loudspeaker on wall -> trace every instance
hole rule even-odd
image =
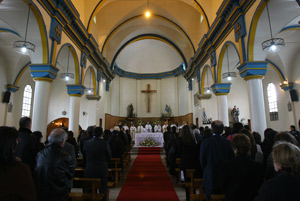
[[[291,101],[293,102],[297,102],[299,100],[297,92],[294,88],[293,90],[290,90]]]
[[[6,91],[3,96],[3,103],[9,103],[10,99],[11,93],[10,91]]]

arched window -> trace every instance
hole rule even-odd
[[[270,119],[271,121],[275,121],[278,120],[278,114],[277,97],[275,87],[276,86],[272,83],[269,83],[267,87],[268,100],[269,106]]]
[[[29,117],[30,115],[31,107],[32,91],[32,87],[30,85],[26,85],[24,91],[23,98],[22,113],[22,117],[26,116]]]

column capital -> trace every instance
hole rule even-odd
[[[280,88],[284,90],[284,91],[288,91],[293,89],[294,84],[295,83],[291,82],[284,81],[281,85],[280,83]]]
[[[31,75],[35,81],[46,81],[51,82],[55,79],[56,79],[57,74],[59,70],[59,69],[54,66],[55,65],[47,64],[31,64],[30,67]]]
[[[84,93],[85,87],[83,85],[69,84],[71,85],[67,85],[67,91],[70,96],[81,97]]]
[[[9,84],[5,87],[7,87],[7,91],[9,91],[14,93],[18,91],[20,87],[19,87],[15,85]]]
[[[231,87],[231,83],[215,83],[217,84],[213,84],[211,87],[213,92],[216,96],[224,95],[228,95],[228,94],[230,91]]]
[[[101,96],[97,95],[86,95],[86,98],[89,100],[94,100],[99,101],[101,98]]]
[[[258,62],[246,62],[242,64],[238,67],[239,72],[241,77],[245,79],[243,80],[258,79],[262,79],[265,75],[267,71],[267,68],[268,62],[264,61],[260,61]]]

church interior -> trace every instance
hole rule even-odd
[[[295,125],[298,131],[300,124],[300,105],[299,101],[300,81],[300,0],[294,0],[63,0],[0,0],[0,125],[19,128],[19,118],[27,116],[32,119],[32,131],[42,131],[44,142],[53,128],[66,127],[73,132],[76,139],[81,130],[85,130],[92,125],[100,126],[104,129],[111,129],[119,122],[137,125],[139,121],[153,123],[157,121],[163,126],[164,122],[180,126],[184,123],[200,127],[211,126],[212,121],[219,120],[226,126],[231,126],[236,122],[240,122],[260,134],[263,141],[265,129],[270,128],[279,131],[289,131],[291,125]],[[238,107],[238,115],[232,114]]]

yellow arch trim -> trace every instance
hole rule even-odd
[[[102,48],[102,52],[104,52],[105,49],[110,40],[113,36],[115,32],[116,32],[122,27],[130,22],[134,20],[136,20],[140,18],[144,18],[144,15],[139,15],[134,17],[133,17],[125,21],[119,25],[118,25],[116,29],[114,29],[110,34],[109,32],[109,36],[105,41],[105,43]],[[151,16],[165,21],[175,26],[177,30],[179,30],[185,37],[189,42],[189,43],[192,48],[194,52],[195,50],[191,40],[188,36],[186,32],[178,25],[174,22],[166,18],[156,14],[152,14]]]
[[[22,69],[19,73],[17,78],[13,85],[18,86],[18,84],[25,71],[29,68],[30,64],[27,65],[27,66]]]
[[[75,84],[79,84],[79,63],[77,55],[74,49],[69,46],[67,47],[69,48],[74,60],[75,70]]]
[[[286,81],[284,77],[283,77],[281,73],[273,64],[269,62],[268,64],[275,70],[281,80],[282,84],[285,80]]]
[[[92,72],[92,79],[94,91],[94,95],[97,95],[97,91],[95,90],[97,90],[96,85],[96,76],[94,68],[90,66],[91,67],[88,67],[86,71],[85,71],[83,76],[82,78],[82,82],[84,85],[84,80],[85,82],[87,72],[90,71]]]
[[[221,83],[222,69],[224,56],[227,49],[228,51],[228,45],[226,45],[226,47],[222,49],[221,54],[220,52],[220,57],[218,63],[217,71],[218,75],[217,80],[218,83]]]
[[[248,49],[248,60],[250,61],[254,61],[254,44],[256,33],[258,23],[260,18],[263,11],[266,6],[266,1],[262,2],[258,9],[257,8],[256,14],[252,22],[252,24],[250,28],[249,40]],[[266,0],[269,1],[271,0]]]
[[[213,73],[214,75],[212,68],[207,65],[206,65],[203,70],[202,72],[201,81],[201,90],[200,94],[203,94],[204,90],[205,79],[207,70],[210,69],[212,75],[213,83],[215,84],[214,76]]]
[[[47,64],[48,62],[48,55],[49,55],[47,34],[44,28],[45,28],[43,18],[39,12],[34,5],[30,7],[32,12],[34,15],[37,21],[41,37],[42,46],[43,52],[43,64]],[[29,5],[29,1],[27,0],[23,0],[25,4]],[[32,1],[31,4],[34,4]]]

